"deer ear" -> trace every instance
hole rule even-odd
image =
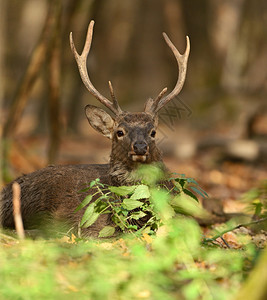
[[[87,105],[85,108],[85,113],[89,123],[93,128],[105,136],[111,139],[115,122],[114,121],[112,117],[106,112],[102,109],[91,105]]]

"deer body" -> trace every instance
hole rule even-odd
[[[84,211],[74,212],[85,196],[80,190],[86,187],[92,180],[99,178],[102,183],[116,186],[127,185],[134,183],[132,174],[140,164],[158,163],[164,171],[166,171],[160,152],[156,145],[155,138],[158,120],[157,113],[161,108],[180,92],[184,82],[189,51],[189,41],[187,37],[187,48],[185,54],[181,55],[164,33],[164,38],[176,57],[179,68],[179,76],[174,90],[168,96],[163,97],[168,89],[164,88],[155,100],[150,99],[146,102],[144,112],[131,113],[122,111],[115,97],[111,83],[109,82],[112,101],[108,100],[97,91],[92,84],[87,73],[86,62],[91,45],[94,22],[92,20],[89,26],[85,45],[81,56],[76,52],[71,33],[70,38],[71,47],[78,65],[81,77],[86,87],[97,99],[114,113],[115,118],[100,108],[90,105],[85,106],[85,111],[89,124],[96,130],[106,137],[112,140],[112,146],[109,164],[51,166],[20,177],[15,180],[21,186],[21,209],[24,226],[29,228],[36,227],[42,221],[49,224],[55,220],[64,221],[68,226],[77,228]],[[12,182],[3,189],[1,194],[0,213],[0,221],[4,227],[14,228],[12,200]],[[98,236],[99,231],[105,226],[112,225],[111,215],[105,214],[100,216],[94,224],[84,230],[84,236]]]
[[[56,220],[66,222],[66,229],[76,225],[76,229],[84,211],[74,212],[75,208],[79,205],[86,195],[78,192],[82,189],[95,178],[100,178],[101,182],[108,183],[108,173],[109,165],[63,165],[61,166],[51,166],[17,178],[15,181],[19,183],[21,188],[21,210],[24,226],[27,229],[42,228],[45,222],[51,225],[51,221]],[[1,216],[3,228],[14,228],[12,200],[12,182],[2,190],[2,201]],[[101,228],[109,223],[108,220],[105,220],[102,215],[96,223],[89,227],[85,234],[89,236],[97,236],[96,228]]]

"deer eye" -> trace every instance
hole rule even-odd
[[[155,130],[152,130],[150,135],[151,135],[152,138],[155,138],[156,132]]]
[[[120,137],[124,136],[124,132],[122,130],[118,130],[116,134],[117,134],[118,137]]]

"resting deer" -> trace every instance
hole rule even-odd
[[[160,150],[156,147],[155,138],[158,120],[157,115],[160,109],[181,92],[186,76],[187,62],[190,49],[189,39],[187,36],[187,44],[185,53],[181,55],[164,32],[163,35],[166,42],[172,51],[178,63],[179,73],[177,82],[173,90],[166,96],[167,88],[163,89],[155,99],[148,99],[145,104],[144,112],[131,113],[121,109],[114,94],[113,88],[110,81],[109,86],[111,97],[111,101],[99,93],[93,85],[88,75],[86,63],[92,40],[94,21],[90,21],[84,48],[80,56],[77,52],[70,32],[70,45],[78,66],[81,78],[88,91],[105,106],[115,114],[114,118],[100,108],[90,105],[85,106],[85,113],[90,125],[104,136],[112,140],[112,146],[109,164],[68,165],[50,166],[20,177],[15,180],[21,186],[21,207],[22,217],[25,228],[31,228],[37,225],[34,220],[36,216],[47,217],[51,220],[63,220],[72,226],[78,226],[84,211],[74,212],[75,208],[80,204],[84,197],[79,191],[88,183],[99,177],[102,183],[116,186],[132,184],[132,172],[141,164],[149,164],[158,162],[165,170]],[[3,189],[1,196],[1,210],[0,219],[3,227],[14,228],[12,201],[12,182]],[[96,236],[103,227],[112,223],[110,214],[102,214],[93,225],[83,230],[83,234],[87,236]]]

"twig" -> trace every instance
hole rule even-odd
[[[246,223],[240,224],[232,228],[228,229],[225,230],[219,233],[211,238],[207,238],[207,240],[205,237],[205,241],[208,242],[216,240],[217,238],[221,238],[224,234],[229,232],[232,231],[233,231],[242,227],[246,227],[257,224],[267,221],[267,217],[263,217],[265,218],[262,218],[258,220]]]
[[[14,182],[12,186],[13,194],[13,213],[15,226],[19,239],[24,239],[25,236],[23,224],[21,214],[21,209],[20,211],[21,205],[20,196],[21,192],[20,185],[16,182]]]
[[[228,248],[232,248],[230,246],[222,236],[220,237],[223,242],[227,247]]]

